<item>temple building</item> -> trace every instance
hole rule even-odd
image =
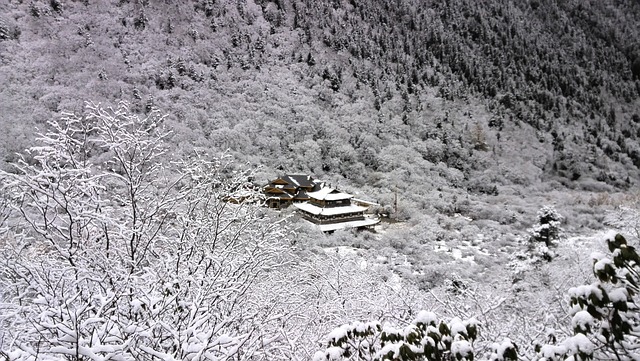
[[[285,175],[272,181],[264,187],[267,205],[272,208],[281,209],[293,205],[302,217],[318,226],[322,231],[329,232],[346,228],[371,228],[380,222],[379,218],[366,213],[370,206],[376,203],[355,199],[353,195],[342,192],[319,181],[314,180],[310,175]]]
[[[285,175],[270,182],[263,188],[266,197],[267,207],[280,209],[285,208],[294,203],[309,201],[308,192],[318,190],[322,187],[322,183],[315,181],[310,175],[295,174],[290,175]]]
[[[299,211],[302,217],[319,226],[322,231],[328,232],[346,228],[371,228],[380,222],[379,218],[366,214],[368,207],[363,206],[352,203],[353,196],[329,187],[324,187],[317,191],[307,193],[310,201],[301,203],[294,203],[294,205]]]
[[[300,174],[289,174],[276,178],[264,187],[267,205],[272,208],[282,209],[293,205],[301,216],[308,221],[318,225],[323,232],[330,232],[345,228],[371,228],[380,222],[379,218],[366,213],[369,207],[377,203],[356,199],[350,194],[345,193],[314,179],[310,175]]]

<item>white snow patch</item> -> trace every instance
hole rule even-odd
[[[583,352],[587,354],[592,354],[594,350],[594,344],[583,334],[579,333],[574,336],[566,340],[565,343],[570,350],[574,353]]]
[[[435,313],[428,311],[423,310],[418,313],[414,321],[414,323],[432,324],[431,323],[437,324],[437,317]]]
[[[327,338],[330,341],[336,342],[341,339],[346,338],[348,333],[349,329],[348,325],[343,325],[339,327],[330,332]]]
[[[368,266],[368,262],[364,259],[360,261],[360,269],[362,270],[366,270]]]
[[[455,248],[451,249],[452,256],[454,259],[463,261],[468,262],[472,262],[473,264],[475,257],[472,255],[464,257],[462,254],[462,249],[460,248]],[[467,249],[472,247],[464,247],[467,248]]]
[[[455,213],[453,216],[455,218],[461,218],[468,221],[468,222],[472,222],[473,220],[472,218],[464,216],[463,215],[459,213]]]
[[[450,322],[450,330],[452,335],[461,334],[466,334],[466,326],[462,321],[460,318],[454,317]]]
[[[585,331],[590,328],[594,321],[593,317],[586,311],[578,311],[573,317],[571,322],[572,324],[572,328],[575,329],[583,330]]]
[[[329,360],[338,360],[342,359],[343,349],[339,347],[331,347],[326,350],[326,354],[327,354]]]
[[[552,360],[556,359],[556,355],[562,355],[566,354],[567,350],[565,346],[559,345],[543,345],[540,350],[540,354],[542,355],[544,359]]]
[[[615,288],[608,292],[609,299],[614,303],[621,302],[626,302],[628,299],[628,293],[627,289],[623,288]]]
[[[390,353],[394,354],[393,355],[393,359],[395,359],[399,356],[400,352],[399,351],[401,344],[402,343],[397,343],[393,342],[391,343],[387,343],[383,348],[382,347],[378,353],[378,355],[386,355]]]
[[[352,256],[357,255],[359,250],[357,248],[345,246],[338,246],[334,247],[327,247],[322,249],[328,254],[337,254],[341,256]]]
[[[313,357],[313,361],[323,361],[327,359],[325,352],[321,351],[317,351],[314,355]]]
[[[501,344],[495,343],[492,346],[492,347],[494,351],[494,359],[499,360],[503,360],[505,352],[509,349],[515,348],[514,344],[512,342],[509,338],[505,338]],[[540,351],[544,353],[544,350]]]
[[[454,341],[451,345],[451,353],[457,357],[455,358],[465,358],[473,353],[473,349],[471,345],[468,341],[464,340],[457,340],[459,341]]]
[[[580,285],[582,286],[574,287],[570,288],[569,293],[570,296],[580,298],[589,298],[593,294],[597,299],[602,300],[603,298],[602,290],[594,285]]]
[[[607,267],[605,266],[610,265],[613,263],[610,259],[602,257],[598,258],[595,257],[602,255],[598,253],[593,253],[592,256],[593,260],[598,259],[598,260],[594,265],[594,271],[599,272],[597,271],[602,271]]]
[[[388,282],[390,286],[394,291],[398,292],[402,291],[403,288],[402,283],[402,279],[396,274],[394,273],[389,277]]]

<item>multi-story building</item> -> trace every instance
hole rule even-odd
[[[293,204],[300,213],[302,217],[315,224],[323,231],[329,232],[345,228],[370,228],[381,221],[377,217],[365,213],[373,203],[354,199],[352,195],[340,191],[314,179],[308,175],[293,174],[295,175],[285,175],[272,181],[264,187],[267,205],[272,208],[283,209]]]
[[[301,203],[294,203],[294,205],[300,212],[303,217],[313,223],[317,224],[322,231],[333,231],[345,228],[370,228],[381,221],[372,215],[365,214],[368,208],[363,206],[352,203],[353,196],[329,187],[324,187],[317,191],[307,193],[310,201]]]

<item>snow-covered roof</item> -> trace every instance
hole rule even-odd
[[[334,207],[324,208],[308,203],[297,203],[293,205],[301,210],[309,213],[315,215],[319,215],[328,216],[346,214],[363,212],[368,208],[354,205],[350,205],[341,207]]]
[[[375,202],[364,200],[362,199],[352,198],[352,201],[362,204],[364,204],[370,206],[379,206],[381,205]]]
[[[288,174],[269,182],[264,188],[275,187],[282,187],[287,188],[296,189],[300,187],[307,188],[312,188],[318,184],[310,175],[300,174]]]
[[[309,197],[320,200],[325,200],[329,201],[349,199],[353,197],[352,195],[346,193],[340,192],[333,188],[329,187],[325,187],[317,191],[308,193]]]
[[[354,228],[365,227],[374,225],[379,223],[381,221],[376,218],[367,218],[363,220],[327,224],[318,225],[321,231],[325,232],[339,230],[337,229]]]
[[[284,192],[280,194],[270,194],[268,198],[269,199],[292,199],[292,196],[289,194],[285,192]]]

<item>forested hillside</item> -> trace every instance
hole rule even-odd
[[[426,360],[605,359],[635,360],[639,345],[637,244],[640,236],[640,2],[633,0],[432,1],[428,0],[185,0],[0,0],[0,357],[8,360],[99,359],[146,360],[276,360],[379,359]],[[375,212],[391,216],[372,232],[339,231],[325,235],[292,212],[225,202],[230,193],[260,187],[277,174],[306,172],[360,198],[378,203]]]
[[[169,115],[167,122],[176,129],[175,141],[183,151],[196,147],[233,150],[240,158],[275,169],[309,171],[319,175],[341,175],[361,185],[382,178],[398,187],[413,180],[407,173],[433,174],[438,164],[443,164],[452,172],[461,171],[464,182],[449,181],[453,186],[485,190],[506,183],[530,183],[556,176],[568,186],[580,180],[592,189],[596,181],[624,188],[637,181],[640,156],[637,139],[639,133],[640,51],[639,28],[640,6],[634,1],[548,1],[510,2],[326,1],[182,1],[107,1],[11,1],[2,5],[0,26],[3,156],[5,162],[29,145],[36,127],[65,111],[81,113],[87,99],[113,105],[120,100],[128,101],[135,112],[144,113],[156,106]],[[524,164],[519,176],[507,174],[497,166],[501,160]],[[465,182],[487,172],[480,185]],[[391,173],[399,173],[400,180],[388,179]]]

